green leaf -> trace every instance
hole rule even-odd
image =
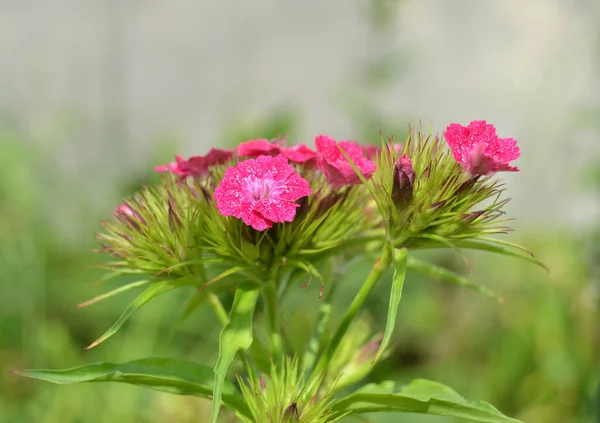
[[[403,286],[406,274],[407,262],[407,257],[408,251],[405,249],[393,249],[393,261],[394,273],[390,298],[386,326],[381,344],[375,357],[373,362],[377,362],[389,344],[395,325],[397,313],[402,294]]]
[[[160,391],[183,395],[193,395],[205,398],[212,399],[212,388],[214,376],[213,371],[210,367],[184,360],[171,358],[145,358],[123,363],[106,362],[90,364],[68,369],[58,370],[34,370],[14,371],[13,374],[46,381],[57,384],[69,384],[87,382],[120,382],[149,388]],[[223,402],[227,407],[244,415],[249,415],[249,411],[243,399],[231,382],[224,384],[222,388]]]
[[[487,287],[471,282],[469,279],[443,267],[417,259],[413,257],[408,257],[408,268],[414,270],[432,278],[440,278],[448,281],[474,290],[481,294],[494,299],[502,304],[503,299]]]
[[[449,387],[433,381],[419,379],[413,381],[408,385],[404,387],[397,393],[393,393],[393,382],[385,382],[380,385],[371,384],[344,398],[336,401],[331,410],[337,413],[343,413],[360,414],[370,412],[397,412],[425,414],[452,417],[487,423],[516,423],[520,422],[504,415],[491,405],[481,401],[469,402]]]
[[[92,348],[98,345],[116,333],[131,316],[139,309],[155,297],[184,285],[182,282],[166,281],[162,281],[154,284],[147,289],[135,299],[130,304],[120,317],[101,337],[85,348],[87,350]]]
[[[81,303],[76,306],[80,308],[86,307],[100,301],[107,299],[111,297],[127,291],[153,282],[152,280],[141,280],[139,281],[133,282],[119,287]]]
[[[534,257],[528,254],[525,254],[515,251],[509,247],[501,245],[488,244],[491,242],[495,242],[496,240],[492,241],[494,238],[489,238],[484,242],[473,240],[459,240],[455,242],[455,245],[462,248],[473,249],[491,252],[513,257],[520,258],[535,264],[543,268],[548,271],[549,269],[540,261]],[[497,241],[496,244],[500,244]]]
[[[215,423],[218,416],[223,394],[223,389],[228,368],[233,361],[235,356],[238,351],[247,349],[252,345],[253,337],[252,324],[255,306],[259,297],[259,288],[257,285],[245,284],[241,284],[236,290],[232,307],[230,311],[228,324],[224,327],[220,335],[219,350],[219,356],[214,371],[215,376],[214,380],[212,409],[210,423]]]

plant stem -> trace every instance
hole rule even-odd
[[[343,337],[358,313],[361,309],[365,301],[376,284],[383,274],[390,266],[392,259],[392,249],[390,243],[385,243],[380,256],[373,265],[371,271],[350,305],[340,325],[334,335],[326,350],[315,368],[316,372],[325,372],[339,345]]]
[[[209,303],[213,309],[223,327],[229,322],[228,314],[217,295],[215,293],[208,291],[206,295]]]
[[[274,362],[276,363],[281,361],[283,354],[283,340],[280,331],[279,314],[277,296],[276,279],[270,281],[265,288],[265,293],[264,297],[270,328],[271,351]]]

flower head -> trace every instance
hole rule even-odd
[[[232,216],[242,219],[244,223],[259,231],[267,229],[277,222],[290,222],[295,218],[296,208],[300,206],[295,201],[312,193],[308,182],[297,173],[282,154],[274,157],[264,156],[240,162],[235,166],[228,167],[220,184],[215,190],[214,195],[219,213],[224,216]]]
[[[317,153],[313,150],[304,144],[300,144],[290,147],[286,147],[282,149],[282,152],[287,159],[294,163],[305,164],[310,166],[316,164]]]
[[[351,164],[341,152],[339,147],[341,147],[354,164],[363,175],[365,179],[369,179],[375,171],[375,163],[363,156],[363,147],[357,143],[346,141],[341,141],[338,143],[333,139],[324,135],[318,135],[315,140],[317,151],[317,165],[331,183],[335,186],[354,185],[361,184],[361,180]]]
[[[178,175],[183,178],[188,176],[197,177],[207,176],[209,167],[219,164],[225,163],[231,159],[233,154],[233,150],[225,150],[212,148],[205,156],[193,156],[186,160],[176,154],[176,161],[165,165],[155,167],[156,172],[169,172]]]
[[[446,128],[445,137],[456,161],[464,165],[469,173],[479,175],[490,175],[499,171],[519,171],[517,167],[509,165],[510,161],[515,160],[520,157],[520,151],[516,144],[516,140],[509,138],[499,138],[496,134],[496,130],[494,126],[483,121],[473,121],[466,127],[455,123],[451,124]]]
[[[266,139],[258,139],[256,140],[250,140],[239,144],[237,149],[239,157],[258,157],[264,155],[276,156],[282,152],[282,146],[280,142],[272,142]]]

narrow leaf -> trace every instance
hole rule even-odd
[[[130,304],[117,321],[101,337],[85,348],[87,350],[92,348],[103,342],[116,333],[129,318],[139,309],[154,298],[162,294],[177,288],[183,285],[182,283],[177,283],[173,281],[162,281],[154,284],[147,289],[140,295],[130,303]]]
[[[407,249],[393,249],[393,261],[394,273],[391,292],[389,301],[389,305],[386,326],[383,338],[378,351],[373,362],[377,362],[387,347],[391,339],[395,325],[397,313],[402,294],[403,286],[406,274],[407,262]]]
[[[476,291],[481,294],[494,299],[500,303],[504,302],[502,298],[487,287],[471,282],[469,279],[443,267],[439,266],[417,259],[413,257],[408,257],[408,268],[416,271],[432,278],[439,278],[468,288]]]
[[[455,245],[462,248],[473,249],[491,252],[513,257],[517,257],[535,264],[549,271],[548,267],[542,263],[542,262],[528,254],[524,254],[502,245],[490,244],[494,238],[489,238],[484,242],[473,240],[455,241]]]
[[[111,297],[135,288],[141,286],[146,285],[152,282],[151,280],[142,280],[140,281],[133,282],[117,288],[88,300],[77,305],[77,307],[82,308]]]
[[[481,401],[469,402],[450,388],[439,383],[425,380],[415,380],[403,388],[397,393],[391,393],[390,382],[380,385],[367,385],[356,392],[336,402],[332,408],[335,413],[344,413],[359,414],[369,412],[393,412],[416,413],[452,417],[487,423],[516,423],[520,422],[504,415],[489,404]]]
[[[214,376],[213,370],[208,366],[184,360],[172,358],[146,358],[123,363],[106,362],[90,364],[68,369],[58,370],[35,370],[13,371],[13,374],[46,381],[57,384],[69,384],[87,382],[117,382],[130,384],[181,395],[193,395],[205,398],[212,399],[212,388]],[[244,415],[249,415],[249,411],[243,399],[237,392],[235,387],[232,383],[228,382],[223,384],[223,401],[227,407]]]
[[[214,371],[215,376],[214,380],[212,409],[211,414],[210,423],[215,423],[217,419],[220,407],[222,401],[223,389],[228,368],[233,361],[235,356],[238,351],[248,349],[252,344],[253,339],[252,324],[254,311],[259,295],[259,290],[256,285],[244,284],[239,286],[236,290],[232,307],[230,311],[228,323],[221,332],[219,346],[219,356]]]

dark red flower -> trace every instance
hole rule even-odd
[[[165,165],[155,167],[156,172],[169,172],[180,176],[184,178],[188,176],[197,177],[206,176],[209,172],[209,167],[219,164],[223,164],[227,162],[233,157],[233,150],[227,150],[211,148],[211,150],[204,156],[193,156],[186,160],[176,154],[176,161]]]

